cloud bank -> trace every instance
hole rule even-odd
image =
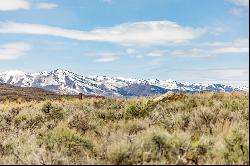
[[[0,45],[0,60],[7,60],[16,59],[27,54],[27,52],[31,50],[31,45],[27,43],[22,42],[19,42],[15,43],[11,43]]]
[[[30,3],[26,0],[1,0],[0,5],[0,11],[10,11],[22,9],[26,9],[26,10],[30,8]]]
[[[37,3],[39,4],[35,4],[35,7],[39,9],[53,9],[58,7],[58,5],[53,3]]]
[[[89,41],[106,42],[116,43],[124,45],[159,45],[180,43],[188,41],[197,38],[205,32],[205,30],[201,28],[183,27],[174,22],[168,21],[150,21],[146,22],[125,23],[111,27],[94,29],[90,31],[82,31],[49,26],[37,24],[33,24],[10,22],[0,22],[0,33],[20,34],[41,35],[45,35],[61,37],[77,40],[85,41]]]
[[[193,42],[189,43],[189,47],[192,46],[197,46],[193,48],[179,49],[175,49],[177,48],[171,49],[171,47],[167,48],[169,49],[153,47],[152,49],[146,49],[148,50],[137,48],[139,49],[133,48],[128,48],[126,51],[127,54],[140,58],[147,56],[148,57],[162,57],[167,56],[186,57],[199,58],[206,57],[223,55],[228,54],[226,55],[237,54],[235,55],[242,54],[249,54],[249,39],[247,38],[243,38],[228,42],[209,42],[201,43]]]
[[[100,54],[98,58],[97,57],[96,62],[110,62],[114,61],[118,58],[116,54],[110,53],[102,53],[104,54]]]
[[[32,8],[43,9],[53,9],[58,7],[58,5],[54,3],[47,3],[43,2],[37,3],[31,3],[30,1],[26,0],[1,0],[0,5],[0,12],[3,11],[11,11],[22,10],[20,9],[25,10],[27,10]]]

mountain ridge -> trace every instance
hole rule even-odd
[[[249,91],[249,88],[247,86],[235,87],[227,85],[220,84],[204,83],[200,83],[180,82],[173,80],[145,79],[140,79],[119,77],[99,76],[83,76],[67,70],[58,69],[51,71],[44,71],[36,73],[27,73],[20,71],[16,70],[8,71],[0,73],[0,83],[4,83],[17,86],[24,87],[31,87],[42,88],[54,92],[61,94],[74,94],[83,93],[86,95],[93,95],[106,96],[121,97],[144,96],[151,96],[165,93],[168,91],[173,91],[178,92],[181,90],[185,93],[197,93],[203,91],[226,92],[230,92]]]

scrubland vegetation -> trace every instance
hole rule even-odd
[[[26,102],[21,100],[15,101],[2,101],[0,104],[0,164],[249,164],[249,97],[248,93],[204,93],[206,94],[180,95],[173,100],[164,101],[155,103],[151,98],[134,98],[126,100],[120,99],[86,99],[82,100],[74,99],[70,99],[38,101],[32,101]]]

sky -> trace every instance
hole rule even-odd
[[[10,70],[19,70],[31,73],[59,69],[63,69],[87,76],[98,75],[147,79],[152,78],[157,78],[162,80],[171,79],[179,81],[200,82],[215,82],[233,85],[248,85],[249,79],[249,0],[120,0],[0,0],[0,72]]]

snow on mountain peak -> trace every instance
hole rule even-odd
[[[53,73],[59,73],[57,74],[69,73],[69,71],[67,70],[57,69],[50,72]]]
[[[170,90],[178,92],[181,88],[184,92],[191,93],[196,93],[202,91],[222,91],[226,92],[241,91],[248,91],[248,87],[244,86],[235,88],[235,87],[220,84],[202,83],[178,82],[171,79],[167,80],[149,79],[144,79],[126,78],[120,77],[98,76],[91,76],[85,77],[66,70],[58,69],[49,72],[45,71],[31,74],[16,70],[9,71],[0,73],[0,83],[5,83],[25,87],[37,87],[64,94],[72,94],[83,93],[87,95],[99,95],[110,96],[127,97],[136,95],[137,96],[143,95],[145,96],[165,93]]]
[[[22,71],[18,70],[11,70],[4,72],[0,73],[0,75],[7,75],[14,76],[21,75],[25,75],[26,73]]]

